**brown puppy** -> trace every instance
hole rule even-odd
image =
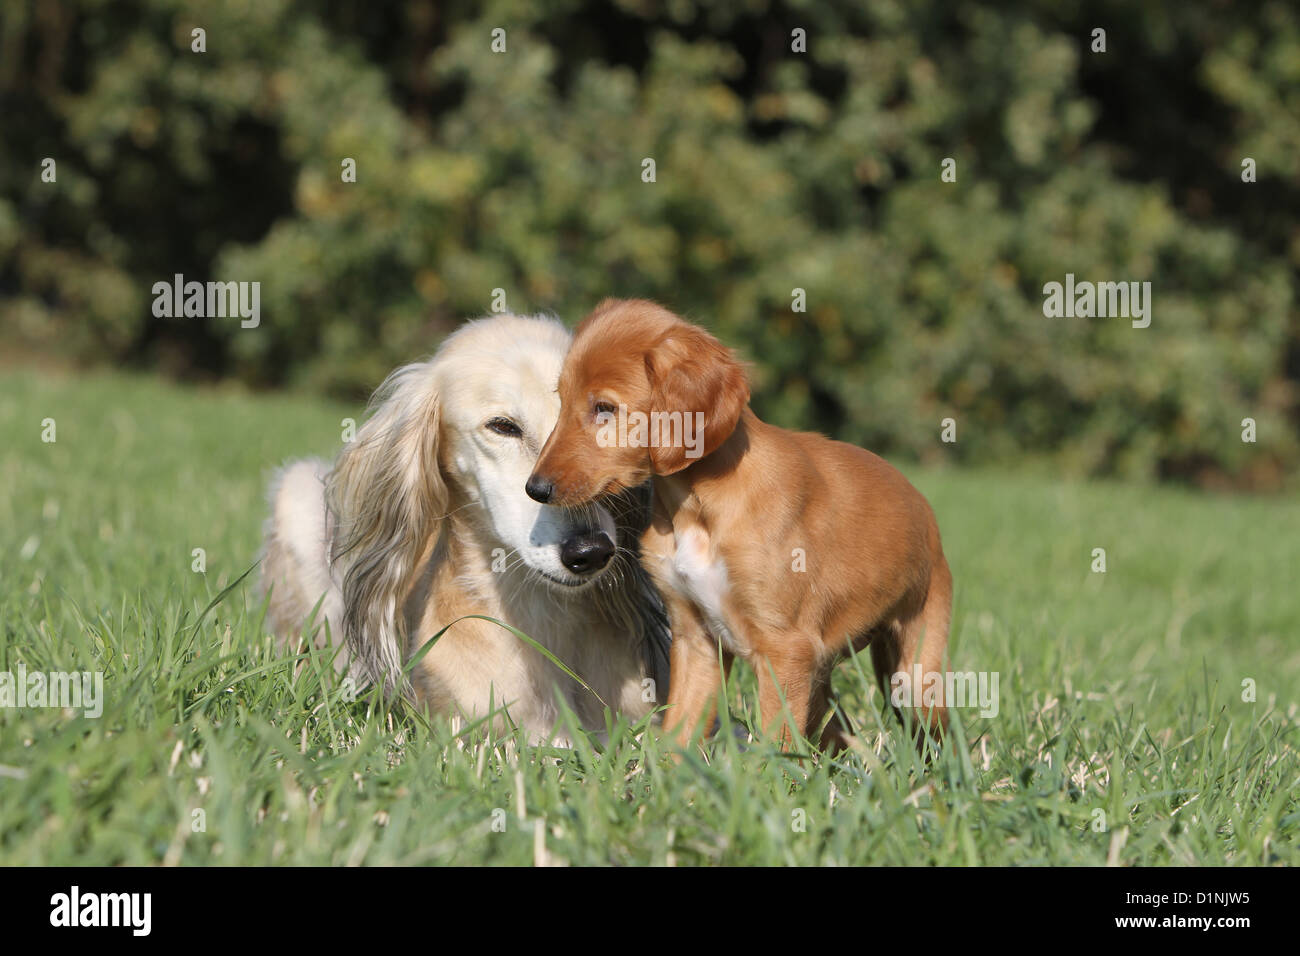
[[[765,424],[748,408],[749,389],[742,366],[715,338],[654,303],[642,300],[605,300],[579,325],[560,377],[561,413],[527,484],[528,495],[543,503],[572,507],[633,487],[654,475],[655,517],[642,542],[642,562],[663,593],[671,621],[670,684],[664,723],[684,744],[700,726],[712,724],[722,672],[739,655],[757,672],[763,727],[772,733],[783,713],[782,740],[818,729],[830,708],[830,672],[839,658],[869,645],[881,688],[911,686],[912,675],[942,672],[951,606],[951,579],[933,513],[924,497],[892,466],[868,451],[814,434],[789,431]],[[924,696],[917,687],[901,702],[914,708],[920,726],[938,733],[948,722],[942,691]],[[821,747],[835,750],[844,745],[844,730],[833,717],[821,737]]]

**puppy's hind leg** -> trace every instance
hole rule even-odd
[[[928,732],[933,739],[940,739],[948,724],[947,703],[945,699],[947,649],[952,597],[952,579],[946,561],[940,553],[932,572],[926,599],[920,610],[912,617],[878,629],[872,636],[870,648],[877,679],[887,697],[893,702],[894,681],[896,677],[910,692],[901,702],[914,713],[917,731]],[[895,706],[895,711],[902,717],[901,709]]]

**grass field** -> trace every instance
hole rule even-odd
[[[181,389],[133,377],[50,375],[6,371],[0,385],[0,671],[104,671],[104,705],[98,720],[54,708],[0,708],[0,863],[7,864],[666,864],[1268,864],[1300,862],[1300,762],[1297,757],[1300,686],[1300,504],[1293,500],[1228,498],[1113,484],[1062,484],[1051,476],[907,469],[937,511],[957,586],[952,649],[956,669],[998,673],[1000,711],[991,720],[965,709],[946,747],[926,768],[855,660],[839,668],[836,689],[865,746],[839,759],[793,759],[758,743],[743,749],[730,738],[678,764],[637,728],[615,727],[608,748],[561,751],[458,739],[446,723],[377,710],[366,697],[349,703],[325,661],[313,658],[299,673],[263,639],[252,574],[203,613],[256,559],[269,469],[291,455],[334,452],[343,418],[361,411],[309,398]],[[737,717],[747,720],[753,697],[744,678],[732,689]],[[1093,548],[1106,549],[1106,573],[1092,573]],[[42,420],[55,419],[56,442],[42,442]],[[206,572],[192,571],[194,548],[205,549]]]

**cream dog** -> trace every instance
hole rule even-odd
[[[491,616],[527,633],[586,681],[605,703],[634,719],[651,711],[666,693],[668,634],[662,604],[638,561],[637,540],[649,517],[649,488],[632,489],[604,502],[576,508],[539,505],[524,494],[524,484],[560,409],[556,385],[570,334],[552,319],[504,315],[470,322],[448,338],[432,359],[397,369],[372,399],[373,414],[330,469],[319,460],[298,461],[281,470],[272,485],[263,569],[271,629],[285,641],[297,640],[314,606],[323,598],[314,638],[319,645],[346,640],[347,650],[336,659],[360,679],[402,689],[435,712],[475,718],[500,709],[535,741],[568,742],[555,731],[558,692],[590,731],[605,728],[605,709],[595,696],[506,629],[482,620],[463,620],[451,627],[414,668],[408,686],[400,672],[413,653],[444,626],[470,613]]]

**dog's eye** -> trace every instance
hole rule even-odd
[[[594,404],[594,411],[596,415],[607,414],[611,415],[615,414],[617,410],[615,405],[609,402],[603,401],[599,401]]]
[[[522,436],[522,431],[518,425],[508,419],[497,417],[487,421],[485,427],[490,430],[496,433],[504,436],[517,438]]]

